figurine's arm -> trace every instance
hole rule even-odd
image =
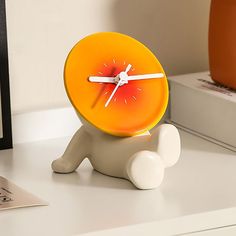
[[[90,138],[89,134],[86,131],[83,126],[74,134],[72,138],[65,151],[61,158],[57,159],[52,162],[52,168],[55,172],[62,173],[69,173],[74,171],[89,154],[89,145],[91,145]]]

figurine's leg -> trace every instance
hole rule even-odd
[[[131,156],[127,164],[126,169],[128,177],[128,178],[137,188],[142,189],[152,189],[158,187],[161,183],[163,179],[164,175],[164,166],[162,161],[160,157],[157,153],[149,151],[140,151]]]
[[[52,164],[52,168],[55,172],[62,173],[69,173],[74,171],[80,164],[88,154],[88,149],[90,140],[90,136],[88,134],[85,130],[83,126],[74,134],[74,135],[71,140],[66,149],[63,155],[58,159],[53,161]]]
[[[179,133],[176,127],[170,124],[162,124],[153,131],[151,135],[152,135],[152,143],[163,161],[165,165],[165,167],[169,167],[174,165],[178,160],[180,155],[181,149],[181,145]]]

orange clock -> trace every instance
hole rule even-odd
[[[168,101],[168,85],[165,73],[160,63],[150,50],[138,41],[126,35],[113,32],[103,32],[90,35],[79,41],[73,48],[69,54],[65,63],[64,76],[65,85],[68,96],[71,102],[78,113],[92,125],[101,130],[112,135],[119,136],[133,136],[144,132],[150,129],[157,124],[162,117],[166,109]]]

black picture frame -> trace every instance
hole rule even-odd
[[[6,15],[6,11],[5,0],[0,0],[0,85],[1,107],[1,111],[0,122],[2,122],[2,134],[0,138],[0,149],[5,149],[12,148],[12,136],[11,115],[10,97],[9,78],[9,74],[8,53],[7,36]]]

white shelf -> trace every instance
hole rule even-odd
[[[4,211],[0,212],[0,235],[8,236],[15,235],[41,235],[72,235],[96,231],[98,236],[100,230],[114,229],[118,227],[128,227],[134,234],[128,235],[138,235],[135,231],[136,227],[147,227],[154,233],[159,231],[171,234],[184,233],[229,225],[236,223],[236,171],[236,162],[235,153],[187,133],[181,131],[182,146],[183,146],[181,158],[177,165],[167,170],[164,181],[159,189],[144,191],[135,189],[132,184],[125,180],[105,176],[92,170],[91,166],[86,160],[76,172],[66,175],[53,173],[50,167],[51,161],[62,154],[70,138],[61,138],[28,143],[16,144],[14,150],[5,150],[0,152],[0,174],[47,201],[51,204],[45,207],[38,207]],[[170,227],[170,221],[177,226]],[[155,227],[159,223],[163,227]]]

